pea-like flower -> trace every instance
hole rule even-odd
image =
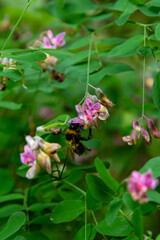
[[[81,105],[79,104],[75,106],[76,110],[78,114],[78,117],[75,118],[70,120],[68,123],[78,123],[84,125],[84,128],[88,128],[92,126],[98,126],[98,120],[102,120],[105,121],[109,116],[108,110],[101,104],[98,102],[93,102],[90,97],[86,98],[83,104]]]
[[[43,45],[44,43],[43,47],[46,48],[57,49],[57,47],[60,47],[65,45],[64,35],[65,37],[66,33],[64,32],[57,34],[59,35],[54,36],[53,32],[50,30],[48,30],[46,34],[47,35],[43,37]]]
[[[128,145],[133,145],[137,143],[137,142],[140,138],[140,136],[143,136],[145,139],[148,145],[149,144],[151,143],[151,137],[148,131],[140,126],[139,125],[138,121],[133,120],[132,123],[133,130],[131,131],[131,135],[129,135],[122,137],[122,139],[123,141],[128,143]]]
[[[159,182],[159,180],[158,179],[154,179],[152,175],[152,171],[150,170],[149,169],[147,173],[141,174],[137,171],[133,171],[131,174],[130,178],[128,180],[128,184],[127,188],[131,195],[134,200],[140,202],[138,203],[143,203],[148,202],[147,191],[150,190],[154,190],[157,186]]]
[[[22,153],[20,154],[21,162],[30,166],[29,170],[27,172],[26,177],[30,179],[35,177],[35,176],[40,170],[42,168],[50,174],[51,174],[52,170],[50,157],[54,159],[55,161],[60,162],[59,156],[58,156],[57,152],[61,147],[62,146],[57,143],[51,143],[44,141],[41,137],[37,136],[33,137],[29,136],[26,136],[27,145],[24,146],[24,153]]]
[[[152,135],[156,138],[160,138],[160,133],[156,127],[153,120],[151,119],[147,119],[147,121],[148,127]]]

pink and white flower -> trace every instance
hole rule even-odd
[[[133,171],[131,174],[130,178],[128,180],[128,184],[127,188],[130,193],[132,197],[135,201],[139,201],[139,203],[143,203],[148,202],[147,192],[148,190],[152,190],[156,188],[159,182],[158,179],[154,179],[152,175],[152,171],[150,170],[149,169],[147,173],[141,174],[137,171]]]
[[[54,36],[53,32],[50,30],[48,30],[46,36],[43,37],[43,47],[45,48],[58,49],[56,48],[64,46],[66,42],[65,43],[64,36],[67,34],[64,32],[57,34],[59,35]]]
[[[36,155],[27,144],[26,146],[25,144],[24,149],[24,153],[21,153],[20,155],[21,161],[23,164],[27,164],[29,166],[33,166],[34,162],[36,159]]]
[[[75,106],[76,110],[78,114],[78,117],[72,119],[67,123],[78,123],[84,125],[84,128],[88,128],[91,126],[96,126],[98,125],[97,121],[98,119],[101,120],[105,121],[109,116],[109,114],[106,108],[98,102],[94,103],[90,98],[86,98],[83,104],[81,105],[79,104]]]

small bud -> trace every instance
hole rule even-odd
[[[139,125],[138,121],[133,120],[132,123],[133,129],[135,129],[135,130],[140,132],[141,131],[141,127]]]
[[[141,134],[145,139],[148,145],[149,144],[150,146],[151,142],[151,137],[149,133],[146,129],[142,128],[141,130]]]
[[[45,126],[38,126],[36,129],[37,132],[45,132],[44,127]]]
[[[134,145],[134,139],[129,135],[122,137],[122,139],[123,141],[128,143],[128,145]]]
[[[103,92],[100,88],[97,88],[95,91],[97,95],[100,100],[101,104],[108,108],[112,108],[116,105],[112,103],[109,99]]]
[[[39,171],[40,171],[40,167],[36,161],[34,161],[34,165],[32,167],[31,166],[27,172],[26,176],[29,180],[30,179],[34,178]]]
[[[152,135],[156,138],[160,138],[160,133],[157,128],[156,128],[154,123],[152,119],[147,119],[147,121],[148,127]]]
[[[51,173],[51,164],[50,157],[41,150],[38,150],[37,158],[38,162],[42,168],[48,172],[50,175]]]

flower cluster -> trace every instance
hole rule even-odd
[[[97,90],[96,92],[97,96],[88,94],[88,95],[87,99],[86,97],[83,104],[81,105],[79,104],[75,106],[76,110],[78,114],[78,117],[72,119],[68,122],[69,124],[74,123],[78,123],[84,126],[86,129],[92,126],[94,127],[98,127],[99,125],[100,120],[104,121],[109,117],[109,113],[108,112],[107,107],[113,107],[114,105],[108,98],[100,89],[95,89]],[[97,97],[98,95],[99,99]]]
[[[139,140],[141,135],[144,137],[148,145],[149,144],[151,143],[151,139],[150,132],[155,138],[160,138],[160,133],[157,128],[156,128],[154,123],[152,119],[147,119],[147,123],[150,133],[145,129],[140,126],[138,121],[134,121],[132,122],[133,130],[131,131],[131,135],[124,136],[122,139],[123,139],[123,141],[128,143],[128,145],[132,145],[136,144],[138,140]]]
[[[140,172],[134,171],[132,172],[130,177],[128,180],[128,184],[127,188],[131,195],[134,200],[140,202],[138,203],[143,203],[148,202],[147,192],[148,190],[152,190],[156,188],[159,182],[158,179],[154,179],[152,175],[152,171],[150,169],[149,171],[143,174],[138,173]]]
[[[21,153],[20,155],[21,161],[22,163],[27,165],[30,167],[28,171],[27,172],[26,177],[30,179],[34,178],[35,176],[40,170],[42,168],[48,172],[50,175],[52,170],[51,164],[51,162],[50,158],[54,159],[56,162],[60,162],[59,156],[58,156],[57,152],[61,147],[62,146],[57,143],[51,143],[44,141],[41,137],[37,136],[33,137],[33,138],[30,136],[26,136],[27,145],[24,146],[24,153]]]
[[[50,30],[49,29],[46,33],[46,36],[43,37],[43,46],[44,48],[57,49],[57,47],[61,47],[65,45],[64,35],[65,37],[66,33],[64,32],[57,34],[59,35],[54,36],[53,32]]]

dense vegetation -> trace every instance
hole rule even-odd
[[[160,174],[159,140],[160,110],[160,66],[159,62],[160,50],[160,25],[159,21],[160,5],[160,0],[63,0],[39,0],[17,1],[2,0],[0,4],[0,44],[1,48],[0,69],[0,133],[1,139],[0,150],[1,154],[0,177],[0,239],[15,240],[58,240],[69,239],[77,240],[124,239],[128,240],[147,239],[160,239],[159,230],[159,222],[160,186],[157,181]],[[70,129],[73,123],[76,124],[76,131]]]

